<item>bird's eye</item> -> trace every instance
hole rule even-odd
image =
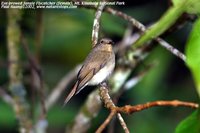
[[[109,41],[109,44],[113,44],[113,41]]]
[[[101,45],[104,41],[102,40],[100,41]]]

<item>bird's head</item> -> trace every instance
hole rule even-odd
[[[107,38],[103,38],[100,40],[100,44],[103,45],[113,45],[114,43],[111,39]]]

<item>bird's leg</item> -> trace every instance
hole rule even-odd
[[[102,86],[108,88],[107,82],[105,81],[99,84]]]
[[[109,91],[110,89],[108,86],[108,81],[102,81],[104,82],[100,83],[100,86],[102,86],[108,89]]]

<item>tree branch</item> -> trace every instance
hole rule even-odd
[[[169,106],[178,107],[176,106],[190,107],[196,109],[200,106],[199,105],[195,103],[179,101],[178,100],[168,101],[158,101],[150,102],[145,104],[141,104],[133,106],[129,105],[126,105],[122,107],[119,107],[115,106],[108,93],[108,87],[104,85],[102,86],[101,86],[99,90],[100,92],[100,97],[101,97],[103,102],[104,102],[106,108],[108,108],[111,112],[109,116],[107,118],[97,130],[96,132],[99,133],[101,133],[106,127],[110,122],[115,115],[116,113],[118,116],[118,120],[119,118],[120,123],[123,128],[125,132],[125,133],[129,133],[129,131],[120,113],[124,113],[129,114],[141,111],[145,109],[146,109],[157,106]]]
[[[101,125],[100,127],[99,125],[99,127],[96,131],[95,133],[102,133],[103,131],[110,122],[114,116],[115,116],[117,112],[115,111],[111,111],[109,115],[106,119]]]
[[[26,98],[26,91],[22,83],[22,74],[20,66],[19,50],[18,52],[19,47],[20,33],[20,29],[18,23],[18,22],[21,18],[21,14],[20,10],[16,9],[9,9],[11,10],[7,10],[8,23],[7,28],[7,39],[8,45],[7,43],[8,49],[8,55],[10,64],[9,65],[9,70],[10,86],[10,90],[13,96],[14,103],[14,107],[13,107],[17,118],[19,121],[19,126],[20,124],[19,131],[22,133],[26,132],[27,133],[32,132],[32,122],[29,117],[29,107]]]
[[[99,23],[102,12],[105,6],[105,2],[103,2],[103,3],[99,5],[95,14],[95,16],[93,24],[92,37],[92,47],[93,47],[97,44],[98,40],[99,29],[100,25]]]
[[[125,122],[120,113],[117,113],[117,116],[120,123],[125,133],[130,133],[130,132]]]
[[[172,100],[174,101],[157,101],[151,102],[144,104],[134,105],[136,106],[127,105],[123,107],[117,107],[116,110],[117,112],[129,114],[141,111],[152,107],[159,106],[171,106],[175,107],[179,106],[188,107],[196,109],[199,108],[199,105],[195,103],[189,102],[185,102],[177,100]]]
[[[96,132],[99,133],[101,133],[110,122],[111,121],[113,116],[116,114],[117,114],[117,119],[118,117],[119,121],[125,132],[125,133],[129,133],[130,132],[128,128],[127,127],[127,126],[120,113],[119,112],[117,113],[115,109],[116,107],[112,100],[111,99],[108,93],[109,88],[108,87],[106,83],[104,83],[100,86],[99,91],[99,93],[102,100],[106,108],[108,108],[111,112],[110,114],[104,122],[97,130]]]

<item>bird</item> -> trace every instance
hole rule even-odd
[[[77,75],[77,78],[75,84],[65,99],[63,106],[65,106],[72,97],[80,92],[85,86],[90,85],[98,85],[102,83],[107,80],[107,79],[112,73],[115,67],[115,54],[113,50],[113,46],[112,46],[114,43],[111,39],[107,38],[102,38],[92,49],[91,51],[86,58],[84,62]]]

